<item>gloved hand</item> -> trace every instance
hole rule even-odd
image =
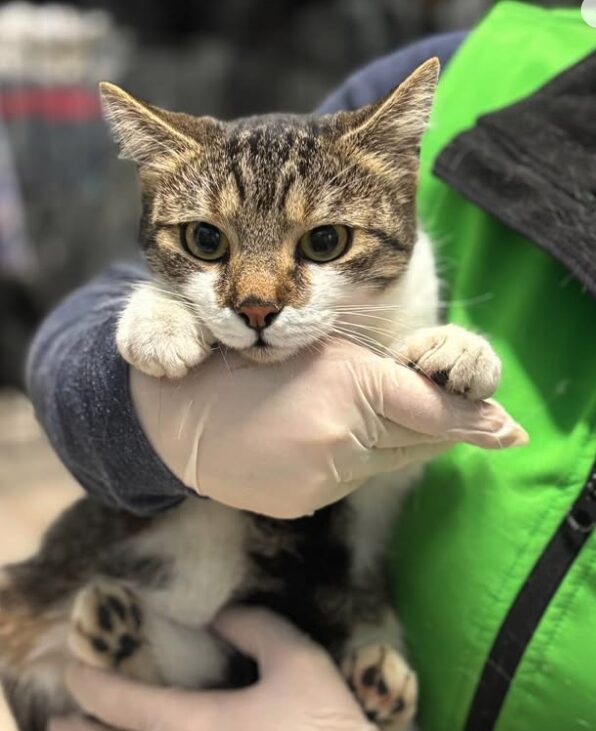
[[[318,353],[306,352],[285,362],[258,366],[232,352],[215,352],[206,361],[180,381],[157,380],[131,368],[131,393],[142,427],[160,458],[185,485],[224,504],[279,518],[297,518],[340,499],[377,474],[392,471],[429,458],[459,441],[490,449],[526,443],[527,434],[495,402],[473,402],[445,393],[435,384],[407,368],[343,340],[322,345]]]
[[[270,731],[372,731],[376,728],[368,722],[331,659],[324,650],[284,620],[265,610],[227,610],[214,624],[215,630],[224,638],[257,661],[260,669],[260,681],[255,685],[243,690],[190,692],[144,685],[80,665],[72,666],[67,673],[68,686],[82,708],[89,714],[117,728],[131,731]],[[53,720],[49,731],[98,731],[99,726],[85,720]]]

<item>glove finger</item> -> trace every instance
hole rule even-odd
[[[218,716],[217,709],[224,693],[216,692],[191,693],[184,691],[142,684],[123,677],[106,673],[78,663],[69,667],[66,674],[67,686],[81,707],[89,714],[123,731],[149,731],[157,727],[179,731],[183,731],[186,722],[192,719],[192,731],[212,731],[214,727],[214,717]],[[184,718],[184,722],[176,721]]]
[[[450,440],[441,435],[424,434],[413,430],[384,418],[379,417],[379,430],[374,445],[375,448],[382,449],[393,449],[418,445],[429,444],[434,444]]]
[[[450,443],[466,443],[486,449],[500,449],[527,444],[528,440],[527,432],[509,418],[502,422],[498,416],[497,418],[494,431],[487,431],[483,428],[465,428],[457,427],[449,428],[444,434],[436,435],[423,434],[412,430],[383,418],[381,428],[375,444],[376,448],[395,448],[427,444]]]
[[[370,449],[367,455],[367,459],[363,461],[355,468],[351,472],[341,484],[348,488],[351,482],[358,486],[363,482],[378,475],[399,470],[414,464],[425,462],[446,451],[454,445],[448,441],[434,444],[417,444],[410,446],[405,446],[394,449],[387,448],[383,449]]]
[[[216,632],[235,647],[255,660],[264,674],[273,667],[298,653],[310,653],[318,659],[326,654],[310,638],[284,619],[266,609],[240,608],[226,610],[218,616],[213,625]]]
[[[380,415],[415,432],[466,442],[480,446],[510,446],[527,443],[527,434],[497,402],[491,401],[474,402],[457,395],[446,393],[429,380],[407,368],[398,365],[387,359],[379,359],[360,368],[358,372],[361,380],[361,385],[375,411]]]
[[[60,718],[52,719],[49,724],[48,731],[109,731],[108,727],[99,724],[79,717],[69,717],[67,718]]]

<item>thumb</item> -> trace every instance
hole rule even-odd
[[[194,693],[142,684],[123,677],[107,673],[76,663],[68,667],[66,674],[66,684],[74,697],[84,711],[105,723],[126,731],[151,731],[156,728],[175,731],[182,731],[186,723],[192,723],[192,731],[212,731],[217,727],[214,721],[217,709],[219,693]]]
[[[51,719],[48,727],[48,731],[107,731],[107,727],[99,725],[89,720],[75,717],[71,717],[67,718],[59,718]]]
[[[324,655],[322,649],[306,635],[294,626],[279,616],[265,609],[247,608],[238,607],[226,610],[219,615],[213,624],[214,629],[219,635],[241,651],[255,659],[263,674],[289,657],[294,657],[302,651],[315,656]]]

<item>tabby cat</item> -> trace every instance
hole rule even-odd
[[[139,100],[107,82],[101,85],[102,104],[123,158],[136,162],[143,194],[141,241],[153,278],[132,291],[119,321],[115,340],[124,359],[148,374],[176,379],[208,357],[214,345],[235,349],[254,362],[280,361],[326,337],[340,335],[376,349],[383,348],[424,371],[441,386],[474,399],[491,396],[499,380],[499,361],[484,339],[455,327],[437,325],[438,285],[430,243],[417,227],[415,211],[419,143],[429,115],[438,72],[438,60],[430,59],[386,97],[369,107],[322,117],[274,115],[225,122],[165,111]],[[384,563],[384,547],[400,497],[420,472],[419,467],[374,479],[355,494],[304,519],[282,521],[237,511],[212,501],[188,499],[179,508],[148,520],[116,512],[83,498],[53,525],[36,557],[5,569],[0,586],[0,665],[7,697],[22,731],[45,731],[48,717],[74,708],[61,679],[68,656],[148,682],[195,688],[242,684],[254,678],[254,669],[209,631],[209,622],[222,607],[235,602],[263,605],[282,613],[330,650],[369,718],[390,731],[411,730],[417,704],[417,680],[403,653],[398,622],[390,606]]]

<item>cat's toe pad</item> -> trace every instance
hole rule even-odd
[[[420,331],[409,337],[400,350],[400,354],[415,368],[448,391],[463,395],[472,400],[485,399],[493,395],[499,383],[501,371],[500,360],[490,345],[483,337],[452,324]]]
[[[416,675],[398,651],[389,645],[375,644],[362,647],[352,652],[342,665],[342,670],[354,694],[370,720],[392,731],[405,731],[416,712],[417,705],[418,687]]]
[[[126,588],[116,583],[96,582],[82,589],[76,597],[71,616],[71,624],[68,642],[71,652],[79,659],[96,667],[107,669],[118,669],[123,663],[131,658],[142,648],[143,642],[142,626],[143,622],[142,614],[134,595]]]

